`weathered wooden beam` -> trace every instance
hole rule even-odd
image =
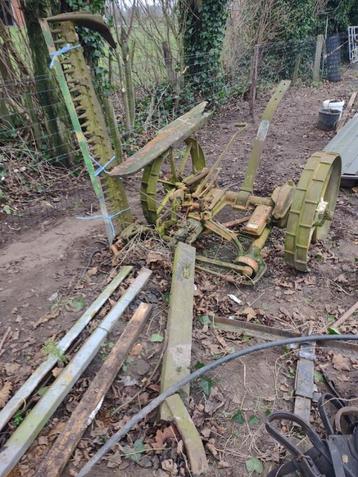
[[[140,150],[118,166],[114,167],[109,174],[112,176],[125,176],[133,174],[143,168],[164,153],[171,147],[183,141],[199,129],[207,121],[211,114],[210,112],[204,112],[207,102],[202,102],[187,113],[172,122],[160,130],[155,138],[150,141]]]
[[[108,299],[128,275],[132,270],[133,266],[125,266],[120,269],[118,274],[105,288],[96,299],[82,315],[60,341],[56,345],[60,353],[65,353],[73,342],[107,301]],[[0,412],[0,431],[4,428],[7,423],[20,407],[22,407],[32,393],[39,385],[44,378],[58,362],[58,357],[53,356],[49,356],[32,374],[18,390],[6,405]]]
[[[67,422],[65,427],[54,443],[51,449],[42,462],[36,474],[36,477],[59,477],[87,427],[91,424],[102,405],[104,398],[107,393],[127,356],[129,351],[137,339],[143,328],[152,308],[149,304],[141,303],[137,309],[97,374]]]
[[[294,414],[298,416],[307,422],[309,422],[312,401],[314,393],[314,377],[315,349],[315,343],[305,343],[300,346],[299,355],[299,359],[297,364],[295,384],[295,395]]]
[[[151,271],[147,269],[142,270],[126,291],[124,294],[85,342],[69,363],[62,371],[44,395],[38,402],[11,436],[1,449],[0,464],[0,477],[7,476],[27,450],[50,418],[95,356],[106,338],[118,321],[120,317],[128,306],[145,285],[151,275]]]
[[[192,337],[193,308],[194,278],[195,257],[196,251],[194,247],[180,242],[176,249],[174,258],[171,288],[167,326],[167,349],[164,355],[161,376],[161,391],[163,391],[184,377],[190,374]],[[171,420],[171,414],[165,403],[163,404],[160,411],[162,420]],[[182,390],[185,396],[189,396],[189,386],[185,386]]]
[[[301,334],[294,332],[256,323],[239,320],[233,317],[229,318],[215,317],[213,326],[224,331],[235,332],[256,338],[270,341],[282,339],[282,338],[297,337]],[[351,342],[337,341],[333,343],[324,341],[320,343],[321,347],[335,348],[358,353],[358,345]]]
[[[190,375],[192,335],[195,258],[196,250],[192,246],[180,242],[175,250],[167,327],[167,348],[163,358],[161,378],[161,391],[164,391],[181,379]],[[177,394],[168,398],[161,406],[160,413],[162,419],[174,421],[183,439],[193,475],[199,475],[208,470],[208,465],[203,444],[181,397]],[[180,390],[183,397],[189,397],[189,384]]]
[[[172,415],[177,428],[181,435],[182,436],[186,451],[191,467],[191,472],[193,476],[200,475],[208,471],[209,467],[204,448],[200,435],[193,422],[181,398],[177,393],[167,398],[166,403]]]

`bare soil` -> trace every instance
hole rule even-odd
[[[82,440],[64,475],[73,475],[96,449],[133,414],[158,393],[162,343],[153,343],[150,338],[154,332],[164,336],[171,268],[171,252],[152,233],[123,247],[118,257],[112,257],[106,247],[102,226],[96,222],[79,220],[73,216],[91,210],[94,199],[87,185],[78,195],[78,208],[46,205],[35,216],[7,217],[1,222],[0,277],[0,338],[10,328],[9,335],[0,352],[0,387],[10,381],[14,392],[44,357],[43,345],[49,338],[58,339],[80,315],[80,311],[71,311],[71,302],[81,296],[87,306],[122,263],[134,265],[136,270],[145,265],[153,270],[153,280],[124,317],[124,323],[140,299],[156,305],[152,318],[111,389],[99,414]],[[287,330],[304,333],[324,330],[357,300],[357,260],[358,254],[357,195],[350,190],[341,190],[333,223],[328,239],[313,246],[309,274],[300,274],[285,265],[283,254],[284,233],[276,229],[263,252],[269,269],[256,287],[234,286],[202,272],[196,273],[196,283],[192,362],[193,367],[256,341],[244,336],[212,329],[202,317],[235,316]],[[274,350],[223,366],[200,383],[193,383],[188,409],[204,440],[210,465],[210,475],[221,477],[249,476],[246,465],[249,458],[256,457],[264,464],[264,475],[283,454],[268,437],[264,428],[265,417],[275,409],[292,409],[296,355],[294,351]],[[274,187],[291,178],[297,181],[308,156],[325,146],[333,134],[317,130],[316,125],[320,103],[327,98],[347,98],[358,83],[353,73],[347,73],[344,82],[333,84],[325,83],[317,87],[293,86],[282,102],[272,124],[256,184],[257,194],[270,194]],[[160,422],[156,413],[152,413],[146,421],[136,429],[92,472],[92,476],[146,476],[190,475],[178,436],[166,439],[158,451],[153,451],[153,443],[158,443],[158,429],[165,430],[170,424]],[[237,191],[245,174],[246,162],[257,127],[250,119],[248,104],[240,99],[229,103],[199,134],[210,163],[221,153],[242,121],[249,125],[225,156],[219,180],[219,185]],[[123,327],[122,323],[69,395],[18,466],[16,475],[31,476],[61,429],[61,423],[66,420]],[[332,378],[344,397],[352,398],[358,383],[357,356],[342,356],[349,364],[348,369],[337,369],[336,357],[343,354],[333,348],[329,351],[319,349],[316,369]],[[0,447],[23,418],[24,410],[0,436]],[[353,316],[340,330],[357,333],[357,319]],[[133,458],[133,445],[138,439],[144,443],[146,450]],[[266,104],[269,94],[258,97],[257,117]],[[242,302],[241,306],[229,299],[228,293],[235,294]],[[131,191],[135,189],[133,178],[127,186]],[[128,375],[136,384],[125,385]],[[318,388],[326,389],[321,380],[317,379]]]

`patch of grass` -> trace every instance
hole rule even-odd
[[[65,364],[68,362],[68,359],[61,350],[60,350],[55,342],[51,340],[49,340],[44,344],[42,349],[44,353],[48,355],[56,358],[60,363]]]

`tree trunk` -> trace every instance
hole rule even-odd
[[[197,90],[205,94],[214,93],[220,86],[220,58],[224,38],[227,15],[227,10],[228,0],[179,0],[178,6],[179,14],[180,29],[182,33],[183,49],[183,61],[187,68],[186,77],[190,84]]]
[[[43,109],[48,133],[47,137],[51,155],[55,162],[69,165],[69,146],[68,142],[62,135],[60,131],[59,117],[60,115],[58,105],[60,98],[57,91],[57,86],[50,76],[48,50],[42,35],[42,31],[38,19],[50,15],[50,12],[46,0],[21,0],[21,5],[27,30],[31,52],[38,99]],[[62,160],[55,160],[61,156]]]

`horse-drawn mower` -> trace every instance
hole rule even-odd
[[[83,141],[81,149],[85,159],[89,156],[96,161],[105,172],[98,180],[111,189],[109,194],[97,194],[103,207],[103,197],[112,208],[112,213],[105,216],[107,226],[109,217],[123,223],[123,216],[117,214],[118,206],[124,211],[129,206],[122,188],[126,177],[142,172],[140,196],[144,217],[162,238],[170,242],[184,241],[191,244],[209,232],[233,245],[235,252],[235,258],[224,260],[201,255],[196,259],[213,267],[225,267],[239,273],[250,283],[256,282],[263,274],[266,268],[261,252],[274,226],[286,229],[285,248],[285,261],[299,271],[307,271],[309,244],[326,237],[332,220],[339,188],[341,171],[341,158],[335,153],[317,152],[308,159],[297,186],[290,180],[278,187],[267,198],[254,193],[254,183],[265,141],[272,117],[289,86],[290,81],[283,81],[279,84],[264,111],[252,148],[244,181],[238,192],[219,188],[217,182],[224,153],[209,167],[206,162],[205,154],[195,135],[211,115],[206,110],[207,103],[203,102],[159,131],[157,135],[135,154],[122,162],[109,168],[108,162],[113,153],[111,142],[105,130],[103,114],[97,104],[94,109],[94,91],[81,49],[68,47],[66,53],[57,57],[56,73],[79,139]],[[54,56],[55,49],[71,43],[78,43],[74,24],[79,23],[97,30],[113,45],[110,32],[100,18],[81,14],[74,15],[70,14],[50,18],[42,24],[50,53]],[[222,223],[219,219],[225,209],[242,216],[229,223]],[[127,223],[131,219],[127,213]]]

